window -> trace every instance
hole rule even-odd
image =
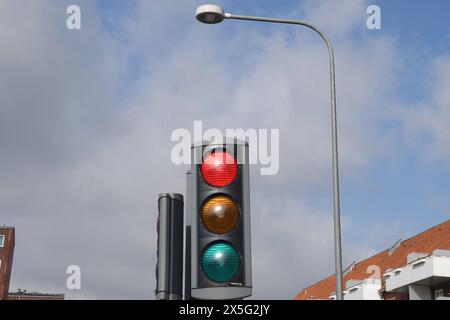
[[[444,290],[442,287],[441,289],[435,290],[434,294],[434,298],[436,299],[440,297],[443,297],[444,295]]]
[[[4,235],[0,235],[0,248],[4,247],[4,243],[5,237]]]

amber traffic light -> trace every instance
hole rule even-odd
[[[211,232],[215,234],[226,234],[232,231],[238,223],[240,215],[240,212],[238,207],[234,200],[229,197],[222,195],[216,195],[206,200],[202,207],[201,212],[202,221],[205,227]]]

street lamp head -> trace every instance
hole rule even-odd
[[[222,22],[226,17],[226,15],[224,9],[216,5],[210,4],[206,4],[199,6],[196,10],[196,16],[197,20],[203,23],[210,24],[216,24]]]

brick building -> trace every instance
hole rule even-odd
[[[399,241],[393,246],[371,257],[351,265],[344,273],[344,300],[419,300],[450,299],[450,220],[449,220],[404,241]],[[335,299],[335,276],[333,275],[301,291],[295,298],[299,300]]]
[[[9,293],[9,287],[11,276],[15,244],[15,228],[12,227],[0,226],[0,300],[64,300],[64,294],[47,294],[32,292],[28,292],[24,290],[19,290],[14,293]]]
[[[0,226],[0,300],[4,300],[7,299],[12,267],[14,251],[15,241],[15,229],[11,227]]]

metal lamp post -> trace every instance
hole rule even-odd
[[[328,49],[329,54],[330,72],[331,100],[332,140],[332,157],[333,179],[333,200],[334,222],[335,267],[336,275],[336,300],[343,300],[343,285],[342,262],[341,236],[340,217],[339,175],[338,164],[337,122],[336,105],[335,67],[334,51],[331,43],[327,36],[319,29],[315,26],[307,22],[300,20],[283,19],[249,16],[245,16],[226,13],[223,8],[216,5],[206,4],[198,7],[196,11],[196,17],[198,21],[208,24],[214,24],[219,23],[226,19],[231,19],[251,21],[298,25],[310,28],[320,35],[324,41]]]

